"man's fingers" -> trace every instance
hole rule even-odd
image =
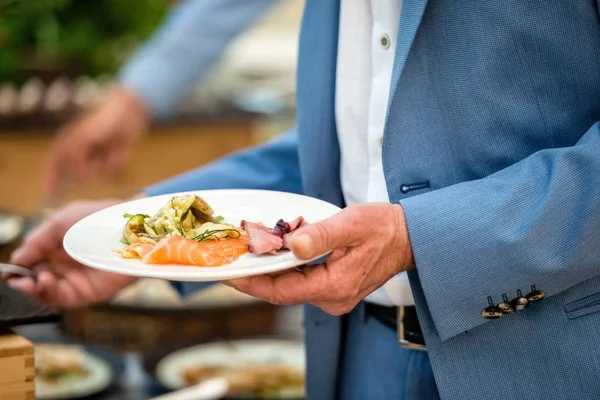
[[[357,229],[358,231],[362,229],[354,223],[353,215],[354,209],[348,211],[344,210],[320,222],[303,226],[296,231],[286,236],[286,245],[294,254],[298,259],[307,260],[322,256],[335,249],[345,247],[355,243]]]
[[[286,245],[294,254],[299,260],[309,260],[321,254],[317,254],[321,249],[327,247],[327,244],[325,243],[319,238],[314,235],[317,230],[313,229],[308,230],[308,228],[300,232],[286,236]],[[315,241],[320,242],[318,248],[315,249]],[[329,249],[322,252],[324,253],[332,249]]]
[[[319,308],[329,314],[336,316],[340,316],[348,313],[352,311],[355,307],[358,301],[356,303],[352,302],[312,302],[313,305]]]
[[[285,305],[290,305],[302,303],[310,299],[318,299],[329,300],[335,291],[328,287],[329,282],[327,269],[322,265],[314,265],[305,267],[302,272],[298,271],[291,271],[275,277],[265,275],[255,276],[227,281],[223,283],[249,295],[265,300],[274,304]]]
[[[223,281],[222,283],[235,289],[255,297],[262,299],[267,299],[269,292],[273,287],[275,278],[267,275],[256,276],[246,277]]]

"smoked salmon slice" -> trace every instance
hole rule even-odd
[[[248,251],[248,240],[246,235],[242,235],[238,238],[221,240],[215,240],[200,242],[178,236],[173,236],[160,240],[156,245],[137,243],[126,247],[120,251],[121,255],[128,258],[132,258],[137,255],[144,263],[151,264],[180,264],[198,266],[221,266],[232,262]]]
[[[125,258],[143,258],[147,254],[154,249],[155,245],[143,243],[135,243],[126,247],[118,252]]]

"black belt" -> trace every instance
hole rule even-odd
[[[416,311],[415,306],[407,306],[401,307],[402,323],[398,325],[398,319],[399,311],[398,307],[388,307],[375,304],[369,302],[365,302],[365,306],[367,314],[372,316],[385,325],[396,331],[400,330],[399,334],[400,342],[408,347],[422,348],[425,344],[423,335],[421,330]]]

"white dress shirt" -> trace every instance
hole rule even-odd
[[[374,202],[389,202],[382,164],[382,141],[387,109],[402,0],[341,0],[338,47],[335,108],[337,129],[341,153],[341,179],[343,192],[346,204]],[[390,280],[381,288],[369,295],[365,300],[383,305],[410,305],[414,304],[406,273],[401,273]]]

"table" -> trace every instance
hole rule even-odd
[[[107,360],[113,367],[116,377],[111,386],[107,391],[86,398],[85,400],[147,400],[167,392],[155,379],[144,370],[143,361],[144,355],[139,353],[119,353],[110,349],[88,343],[77,342],[65,336],[55,323],[28,325],[14,328],[15,333],[34,343],[39,342],[79,343],[85,345],[87,350]],[[278,334],[301,339],[301,334],[295,328],[301,324],[302,306],[292,306],[290,307],[281,307],[276,330]]]

